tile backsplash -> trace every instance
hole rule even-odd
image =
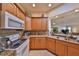
[[[30,32],[30,35],[48,35],[48,32],[46,31],[33,31],[35,32]]]
[[[2,36],[6,36],[11,35],[17,33],[19,33],[19,31],[13,30],[2,30],[4,29],[0,30],[0,38]]]

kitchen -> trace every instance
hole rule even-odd
[[[79,43],[79,25],[78,27],[79,23],[77,22],[79,22],[78,17],[79,19],[79,3],[0,3],[0,12],[1,10],[0,15],[0,56],[79,56],[79,45],[78,47]]]

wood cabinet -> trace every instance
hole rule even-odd
[[[47,38],[46,37],[42,37],[41,40],[41,49],[46,49],[46,44]]]
[[[66,47],[67,43],[63,41],[56,40],[56,54],[60,56],[67,56],[67,45]]]
[[[41,39],[39,38],[35,38],[35,49],[40,49],[41,47]]]
[[[32,24],[31,22],[32,30],[41,30],[41,19],[36,18],[32,18]]]
[[[17,17],[21,19],[21,20],[25,20],[25,15],[18,7],[17,10]]]
[[[47,30],[48,28],[47,29],[48,25],[47,22],[47,18],[34,17],[32,17],[32,21],[31,26],[32,26],[32,30]]]
[[[25,30],[31,30],[31,18],[28,16],[26,16],[25,23]]]
[[[71,47],[68,47],[68,56],[79,56],[79,50],[76,49]]]
[[[63,41],[62,40],[58,40],[53,38],[41,37],[31,37],[30,40],[30,49],[47,49],[53,53],[59,56],[79,56],[79,45],[77,44],[72,43]]]
[[[69,43],[68,46],[68,56],[79,56],[79,45],[71,43]]]
[[[48,22],[47,18],[42,18],[41,23],[41,29],[44,30],[48,30]]]
[[[10,13],[19,18],[22,20],[25,20],[25,14],[22,12],[20,7],[15,5],[14,3],[6,3],[2,4],[2,5],[1,9],[2,7],[2,11],[6,11]]]
[[[29,45],[30,49],[35,49],[35,38],[31,37],[30,40],[29,44],[30,43]]]
[[[48,38],[47,41],[47,49],[53,53],[55,53],[56,47],[55,49],[56,44],[55,40],[56,42],[56,40],[52,38]]]
[[[18,20],[23,20],[25,22],[25,15],[26,17],[25,13],[19,5],[20,4],[12,3],[4,3],[0,4],[0,9],[1,11],[0,16],[1,14],[0,19],[1,17],[0,23],[1,21],[0,27],[3,27],[4,21],[3,23],[4,19],[3,21],[4,18],[5,11],[6,12],[7,12],[17,17],[18,18],[20,19]],[[25,28],[25,24],[26,23],[23,24],[24,26],[23,28]]]
[[[30,49],[45,49],[46,47],[46,38],[44,37],[31,37],[30,40]]]
[[[5,5],[3,6],[5,11],[6,11],[16,16],[17,14],[17,8],[16,10],[17,7],[12,3],[5,3],[7,4],[3,4]]]

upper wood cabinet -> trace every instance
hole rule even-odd
[[[41,21],[41,29],[44,30],[48,30],[48,22],[47,18],[42,18]]]
[[[4,9],[4,10],[16,16],[17,14],[17,8],[16,10],[17,7],[12,3],[6,3],[6,5],[5,3],[3,7]]]
[[[47,22],[47,18],[37,17],[33,17],[32,20],[31,27],[32,25],[32,30],[47,30],[48,28],[47,29],[48,25]]]
[[[25,30],[31,30],[31,18],[28,16],[26,16],[25,23]]]
[[[31,24],[32,30],[41,30],[41,19],[37,18],[32,18],[31,22],[32,20]]]
[[[21,19],[21,20],[25,20],[25,16],[22,11],[18,8],[17,9],[17,17]]]
[[[19,6],[14,4],[15,3],[6,3],[2,4],[2,11],[6,11],[14,15],[15,16],[16,16],[22,20],[25,20],[25,15],[22,11]],[[17,6],[18,6],[18,7],[17,8]]]

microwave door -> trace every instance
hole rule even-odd
[[[22,27],[22,23],[15,21],[11,19],[8,21],[8,26],[11,27],[21,28]]]
[[[17,17],[7,12],[5,12],[5,23],[4,21],[5,25],[4,27],[7,29],[23,29],[23,27],[24,21],[23,21]]]

